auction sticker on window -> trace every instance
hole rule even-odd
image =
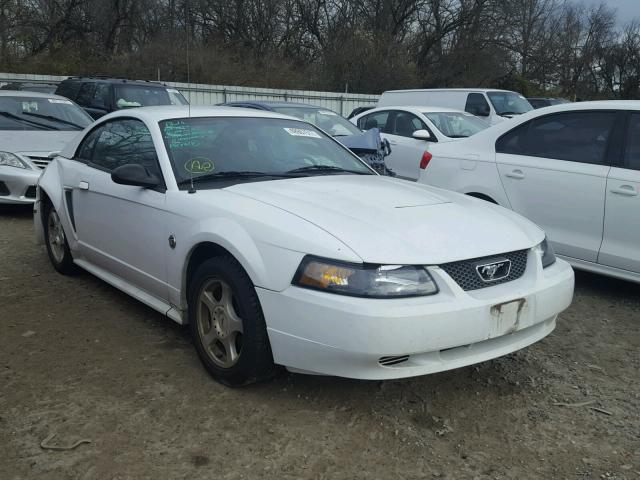
[[[48,99],[49,103],[58,104],[66,104],[70,105],[73,103],[69,100],[61,99]]]
[[[215,168],[214,164],[211,160],[201,157],[197,157],[199,158],[194,158],[185,163],[184,167],[187,172],[194,174],[202,174],[212,172]]]
[[[284,130],[288,133],[293,136],[307,137],[314,138],[322,138],[318,133],[312,130],[306,129],[296,128],[292,128],[284,127]]]

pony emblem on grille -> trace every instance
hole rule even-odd
[[[480,264],[476,266],[476,270],[480,278],[485,282],[491,282],[503,279],[508,276],[511,270],[511,261],[508,259],[500,259],[491,263]]]

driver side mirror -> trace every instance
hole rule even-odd
[[[420,129],[413,132],[412,136],[414,139],[423,140],[429,140],[432,138],[430,133],[428,131],[424,129]]]
[[[111,176],[113,182],[118,184],[143,187],[144,188],[153,188],[158,187],[161,183],[160,179],[154,174],[148,172],[148,170],[141,165],[137,164],[127,164],[116,168],[112,171]]]

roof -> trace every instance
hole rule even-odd
[[[96,76],[89,76],[85,77],[81,76],[73,76],[69,77],[61,82],[78,81],[90,81],[129,84],[149,86],[166,87],[163,83],[155,81],[143,80],[135,80],[123,78]]]
[[[22,97],[45,98],[49,98],[65,100],[69,101],[69,99],[65,97],[53,94],[38,92],[29,91],[21,90],[4,90],[0,89],[0,96],[5,97],[15,97],[17,96]]]
[[[383,92],[383,96],[386,93],[393,93],[416,92],[441,92],[445,91],[468,92],[513,92],[511,91],[502,89],[482,88],[427,88],[423,89],[411,89],[395,90],[391,90]]]
[[[243,108],[220,106],[182,106],[169,105],[165,106],[161,106],[139,107],[127,109],[117,110],[100,118],[97,122],[102,122],[103,119],[111,119],[119,117],[139,118],[151,122],[157,122],[170,119],[197,118],[204,117],[235,117],[258,118],[275,118],[292,119],[300,121],[300,119],[281,114],[274,112]]]
[[[397,106],[390,105],[386,106],[378,107],[361,112],[362,113],[355,116],[357,117],[364,116],[378,111],[385,110],[402,110],[417,114],[432,113],[461,113],[466,115],[470,115],[468,113],[463,111],[463,110],[445,107],[431,106],[407,106],[403,105]]]
[[[261,106],[269,109],[276,108],[296,107],[303,108],[324,108],[309,104],[296,102],[280,101],[254,101],[251,100],[247,101],[240,101],[228,102],[221,105],[227,106],[250,105]]]

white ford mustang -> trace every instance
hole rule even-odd
[[[227,385],[240,385],[268,377],[278,363],[294,371],[367,379],[384,379],[419,375],[460,367],[513,352],[545,337],[554,329],[557,315],[572,302],[574,273],[568,264],[555,258],[541,229],[509,210],[451,192],[377,175],[344,147],[311,124],[275,113],[233,108],[150,107],[109,114],[88,128],[51,163],[39,181],[35,211],[35,230],[56,269],[67,274],[79,266],[180,323],[189,323],[199,356],[210,374]]]

